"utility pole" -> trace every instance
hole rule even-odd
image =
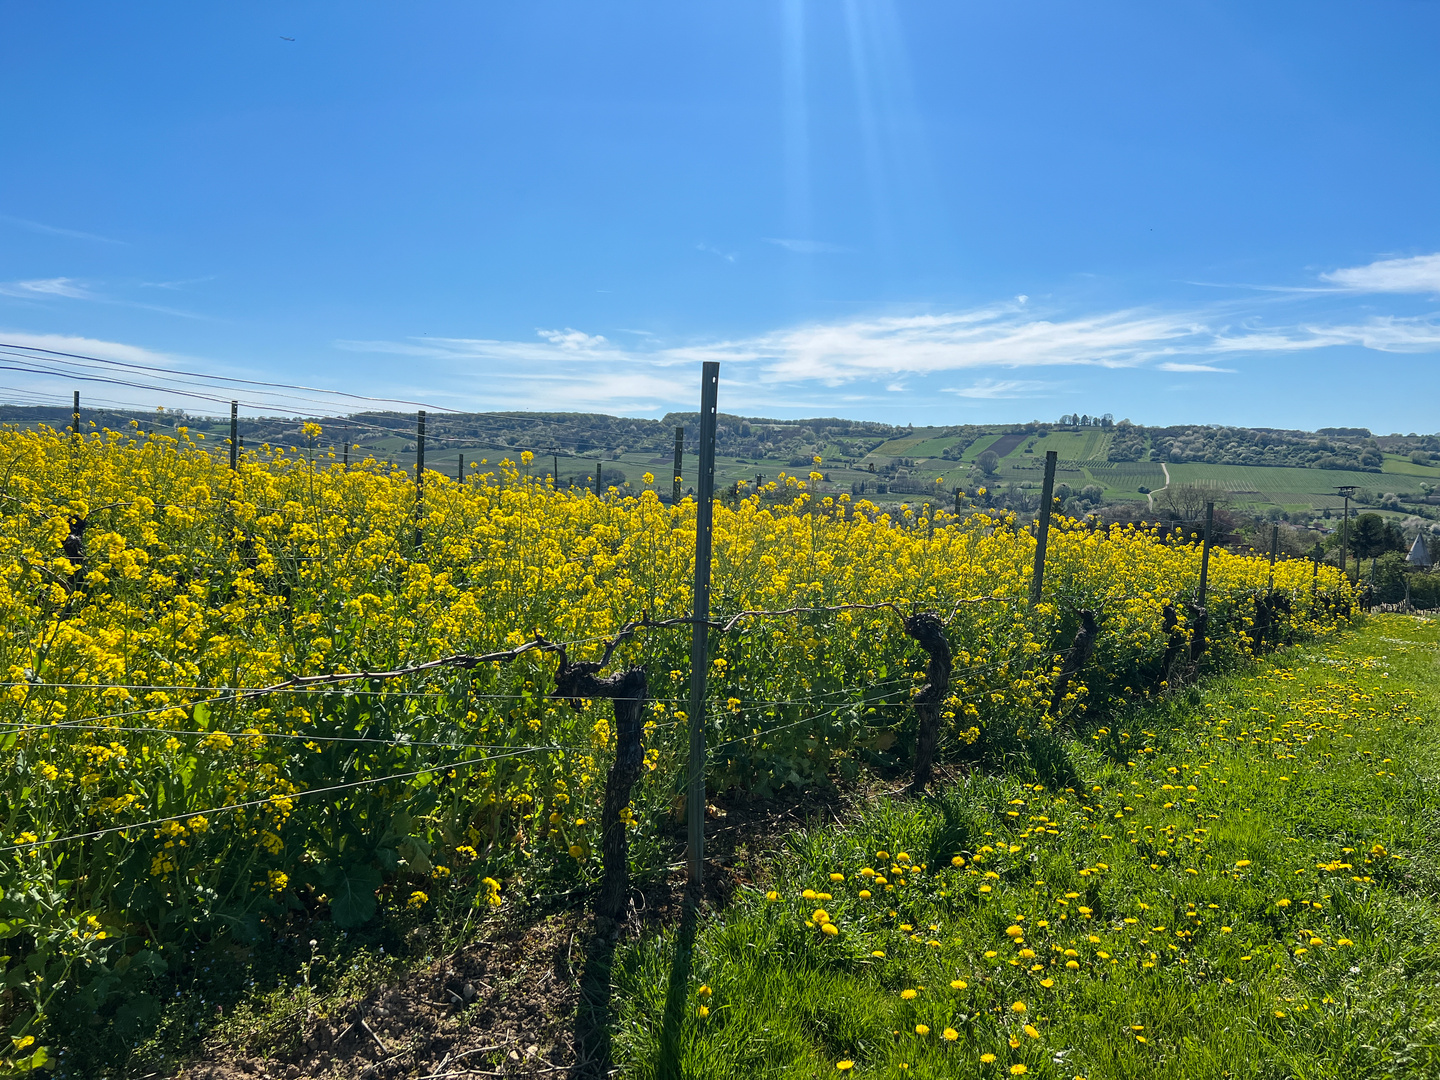
[[[716,435],[719,362],[704,362],[703,369],[698,451],[700,460],[696,492],[696,539],[692,619],[691,675],[689,710],[689,771],[687,783],[688,880],[697,892],[703,880],[706,740],[705,729],[706,683],[708,672],[708,628],[711,578],[714,459]]]
[[[681,499],[682,473],[684,434],[684,428],[682,424],[675,428],[674,454],[672,475],[673,481],[672,504],[678,505]]]
[[[1352,485],[1338,487],[1336,491],[1344,497],[1344,507],[1342,517],[1342,541],[1341,562],[1342,576],[1348,581],[1349,577],[1348,562],[1349,557],[1348,546],[1348,506],[1349,498],[1356,492],[1357,487]],[[1358,586],[1359,574],[1359,560],[1357,555],[1356,583]]]
[[[235,472],[238,468],[238,402],[232,399],[230,414],[230,469]]]
[[[1040,603],[1043,585],[1044,566],[1053,497],[1054,480],[1058,457],[1058,451],[1046,451],[1045,470],[1039,511],[1038,528],[1030,595],[1030,605],[1033,610]]]

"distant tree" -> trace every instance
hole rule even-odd
[[[1405,549],[1404,535],[1400,528],[1378,514],[1368,513],[1359,515],[1350,531],[1350,541],[1351,553],[1361,559],[1374,558],[1388,551],[1400,551]]]
[[[1424,450],[1417,449],[1410,454],[1411,462],[1417,465],[1429,465],[1431,458],[1430,453]]]
[[[1207,501],[1218,501],[1216,490],[1195,484],[1170,484],[1163,491],[1163,502],[1177,518],[1183,521],[1192,522],[1200,519],[1203,515]]]
[[[986,476],[993,476],[999,469],[1000,458],[993,450],[985,450],[979,454],[975,463]]]
[[[1080,493],[1080,497],[1092,505],[1097,505],[1103,502],[1103,489],[1100,485],[1091,484],[1084,487]]]

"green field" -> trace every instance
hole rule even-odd
[[[1339,508],[1343,503],[1335,488],[1349,484],[1374,494],[1419,491],[1421,483],[1440,484],[1440,467],[1417,465],[1404,456],[1386,454],[1383,473],[1266,466],[1218,465],[1190,462],[1167,465],[1172,483],[1212,487],[1238,508],[1258,512],[1274,507],[1293,514]],[[1060,464],[1056,480],[1077,490],[1093,483],[1102,487],[1107,501],[1146,502],[1141,486],[1157,492],[1167,483],[1160,462],[1106,462],[1112,434],[1098,428],[1025,437],[1004,456],[991,485],[1014,483],[1037,489],[1042,479],[1045,451],[1056,450]],[[944,451],[961,440],[943,428],[927,427],[884,442],[868,454],[860,454],[853,445],[825,447],[821,468],[837,490],[848,490],[853,483],[878,479],[869,469],[911,460],[910,479],[928,485],[940,476],[939,490],[945,493],[971,485],[974,460],[987,448],[1014,443],[1001,427],[967,445],[959,461],[944,459]],[[603,459],[605,485],[640,487],[644,473],[654,474],[659,491],[668,491],[671,457],[646,453],[624,453],[617,459],[599,451],[586,456],[559,456],[560,475],[565,482],[592,484],[597,459]],[[812,465],[792,465],[790,460],[720,457],[716,461],[717,490],[729,489],[736,481],[775,480],[781,473],[808,474]],[[519,447],[475,445],[432,447],[427,455],[428,466],[453,476],[462,453],[469,473],[484,460],[492,466],[504,458],[519,458]],[[369,438],[361,451],[408,465],[407,436]],[[550,456],[541,454],[528,468],[538,475],[548,475],[554,467]],[[687,453],[682,470],[686,489],[694,487],[696,460]]]
[[[1290,510],[1329,508],[1338,509],[1344,504],[1336,489],[1343,484],[1378,493],[1417,487],[1410,475],[1339,470],[1214,465],[1185,463],[1168,465],[1172,483],[1208,486],[1227,493],[1239,504],[1275,505]]]

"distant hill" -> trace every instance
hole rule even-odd
[[[1356,488],[1352,502],[1401,518],[1440,518],[1440,434],[1376,435],[1361,427],[1329,427],[1316,432],[1209,425],[1146,426],[1102,416],[1070,414],[1053,423],[913,427],[827,417],[787,420],[720,413],[717,426],[717,482],[721,489],[750,490],[787,472],[804,476],[819,468],[821,490],[888,504],[909,500],[953,502],[956,492],[986,489],[985,504],[1031,513],[1038,504],[1045,450],[1057,451],[1059,490],[1070,512],[1163,516],[1170,501],[1162,495],[1171,484],[1206,489],[1241,514],[1318,523],[1341,507],[1340,484]],[[693,486],[698,413],[675,411],[658,420],[572,412],[430,413],[426,429],[426,467],[457,476],[533,453],[528,469],[569,486],[604,486],[634,492],[648,472],[660,492],[668,496],[676,427],[684,428],[684,486]],[[242,417],[237,425],[245,449],[307,447],[303,424],[314,421],[323,431],[309,451],[355,461],[370,457],[407,469],[416,457],[416,414],[372,410],[341,417]],[[207,436],[204,445],[225,454],[229,417],[86,409],[85,425],[172,432],[180,425]],[[63,407],[0,406],[0,424],[69,426],[71,412]]]

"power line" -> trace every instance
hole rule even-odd
[[[439,412],[455,412],[445,407],[406,399],[371,396],[298,384],[291,384],[274,381],[248,379],[153,365],[140,364],[0,341],[0,350],[23,350],[17,354],[36,353],[133,370],[171,374],[229,384],[268,387],[318,393],[360,401],[406,404]]]

